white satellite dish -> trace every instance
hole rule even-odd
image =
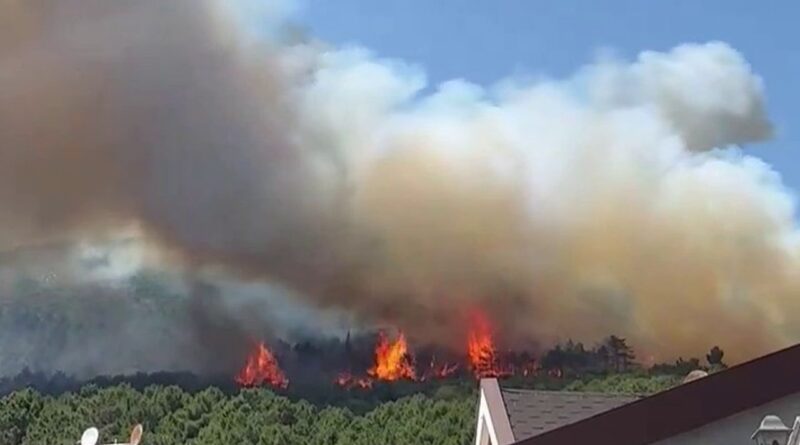
[[[85,430],[82,435],[80,441],[80,445],[95,445],[97,442],[99,437],[99,433],[98,428],[92,427]]]
[[[139,445],[143,432],[143,428],[141,424],[137,424],[132,428],[129,440],[129,442],[125,443],[120,443],[115,440],[113,444],[103,444],[106,445]],[[95,432],[94,431],[93,442],[87,443],[81,441],[81,445],[96,445],[95,443],[97,440],[97,430],[93,428]],[[89,430],[83,434],[86,436]]]
[[[129,445],[138,445],[141,440],[142,435],[143,431],[143,428],[141,424],[136,424],[133,429],[130,436]]]

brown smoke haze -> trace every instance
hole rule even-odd
[[[506,81],[488,90],[457,79],[425,93],[425,77],[417,67],[378,58],[359,48],[331,48],[319,42],[281,43],[279,30],[274,38],[254,38],[221,1],[12,0],[0,3],[0,252],[43,243],[90,242],[134,232],[146,255],[146,265],[279,285],[316,307],[346,311],[363,322],[398,326],[419,340],[449,342],[462,338],[464,312],[478,306],[492,315],[507,342],[551,343],[569,337],[590,341],[619,332],[644,354],[663,359],[702,352],[717,343],[736,361],[798,341],[800,328],[786,315],[798,310],[800,237],[795,221],[795,202],[774,170],[738,147],[770,137],[761,81],[738,52],[721,42],[685,45],[665,53],[643,52],[634,62],[600,61],[563,80]]]

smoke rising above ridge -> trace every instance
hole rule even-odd
[[[389,324],[405,329],[413,339],[451,343],[461,338],[465,311],[481,306],[499,321],[508,342],[553,342],[566,337],[597,339],[615,331],[658,358],[695,354],[718,342],[737,360],[796,341],[799,332],[785,315],[796,308],[799,250],[794,200],[772,168],[739,147],[770,137],[762,82],[739,53],[724,43],[686,44],[664,53],[644,52],[634,61],[598,61],[567,79],[530,82],[509,79],[489,89],[458,79],[438,85],[428,94],[423,70],[399,61],[381,59],[359,47],[333,48],[320,42],[280,43],[280,27],[255,39],[220,0],[108,3],[99,0],[34,1],[0,4],[0,251],[37,243],[104,239],[123,231],[137,233],[150,264],[200,274],[209,270],[242,280],[278,284],[315,307],[345,311],[365,323]]]

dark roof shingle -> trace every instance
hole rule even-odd
[[[568,425],[525,439],[516,439],[519,445],[555,445],[593,443],[623,443],[627,445],[642,445],[654,443],[795,393],[800,392],[800,381],[797,377],[800,366],[800,344],[707,376]]]
[[[538,435],[553,429],[561,427],[587,418],[634,401],[640,398],[636,396],[612,394],[580,392],[529,390],[505,388],[501,388],[501,392],[514,436],[517,441]]]

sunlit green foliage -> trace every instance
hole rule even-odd
[[[418,394],[393,401],[372,403],[353,394],[353,400],[344,400],[336,406],[318,406],[303,400],[294,400],[265,389],[250,389],[227,393],[213,387],[200,391],[186,391],[176,386],[154,385],[138,390],[125,382],[102,388],[93,384],[84,385],[79,391],[50,396],[28,389],[13,392],[0,399],[0,445],[73,445],[84,429],[90,426],[98,426],[103,443],[125,442],[133,424],[142,423],[145,428],[145,445],[217,445],[221,444],[306,445],[391,445],[398,444],[462,445],[471,443],[475,424],[477,395],[473,385],[443,385],[428,394]],[[624,373],[564,382],[557,389],[638,394],[650,394],[679,384],[680,378],[673,375],[649,375],[642,373]],[[533,386],[545,389],[551,385],[546,379]],[[353,411],[350,407],[362,407],[366,409]]]
[[[475,401],[473,395],[443,391],[440,396],[417,395],[385,403],[359,417],[347,408],[335,407],[316,407],[304,401],[294,401],[265,389],[249,389],[227,396],[214,387],[193,394],[172,386],[152,386],[139,392],[125,383],[102,389],[89,384],[77,393],[66,393],[56,397],[42,395],[29,389],[12,393],[0,400],[0,445],[55,444],[72,445],[87,426],[98,426],[103,442],[125,441],[132,425],[140,422],[145,426],[146,444],[158,445],[193,444],[201,445],[238,444],[324,445],[415,444],[459,445],[470,442],[474,427]]]

